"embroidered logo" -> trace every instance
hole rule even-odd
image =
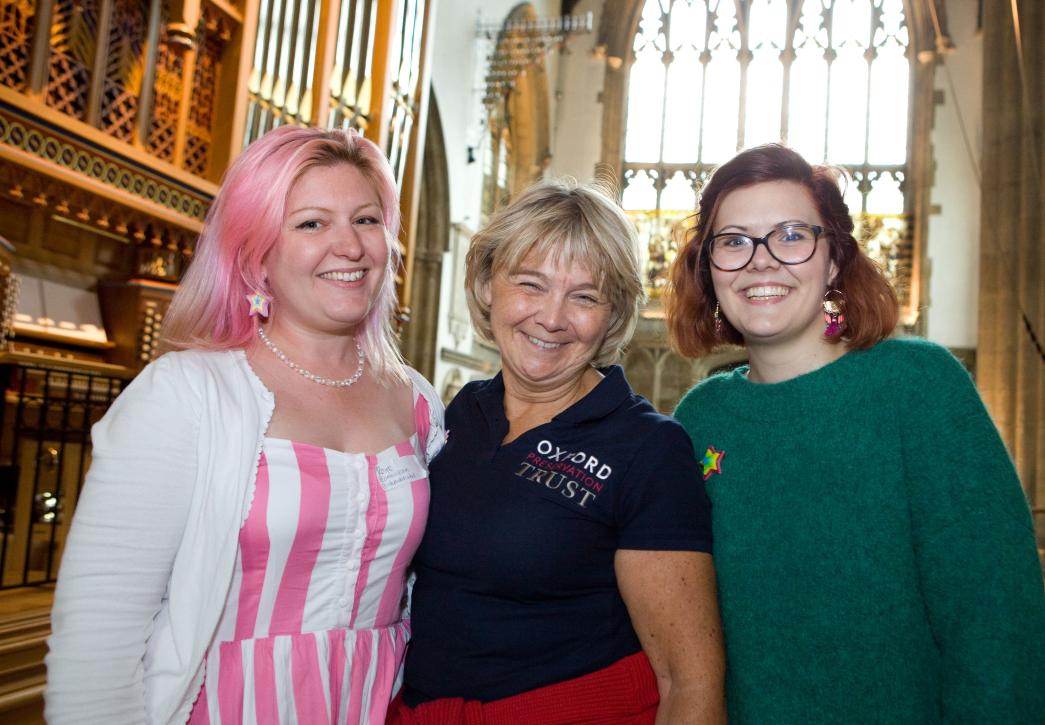
[[[612,466],[585,452],[564,449],[546,439],[538,443],[536,450],[528,452],[525,460],[519,462],[519,467],[515,472],[516,476],[542,485],[547,489],[556,491],[562,496],[584,509],[601,494],[613,471]]]
[[[701,461],[703,472],[703,480],[707,481],[715,473],[722,474],[722,460],[725,455],[725,451],[719,451],[709,445]]]

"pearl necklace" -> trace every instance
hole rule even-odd
[[[358,341],[355,341],[358,359],[358,364],[355,372],[349,378],[337,379],[329,378],[315,374],[301,367],[292,361],[268,338],[260,324],[257,328],[259,339],[276,357],[293,370],[312,382],[327,386],[344,388],[355,384],[363,374],[364,368],[364,352]]]

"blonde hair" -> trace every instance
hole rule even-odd
[[[612,192],[600,184],[581,185],[571,179],[539,181],[519,195],[507,206],[496,213],[487,226],[472,239],[466,262],[465,292],[474,328],[484,338],[493,342],[488,295],[493,277],[498,273],[515,271],[531,253],[542,261],[550,254],[567,265],[582,264],[589,267],[599,290],[608,297],[611,307],[609,330],[592,363],[599,368],[617,362],[634,331],[640,304],[646,299],[639,269],[638,241],[633,225],[612,198]]]

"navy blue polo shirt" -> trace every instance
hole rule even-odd
[[[412,637],[406,660],[406,702],[412,706],[433,698],[456,697],[487,702],[591,673],[641,649],[617,585],[613,561],[617,549],[711,551],[710,505],[688,435],[674,420],[661,414],[631,390],[620,367],[614,366],[588,395],[550,420],[502,446],[509,427],[503,406],[504,387],[501,376],[465,386],[446,409],[447,444],[430,465],[431,500],[426,532],[413,562],[417,576],[412,598]]]

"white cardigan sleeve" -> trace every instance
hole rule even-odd
[[[93,460],[75,512],[56,587],[47,665],[48,681],[45,693],[45,714],[50,725],[97,723],[142,723],[146,720],[143,679],[143,658],[154,621],[164,599],[173,562],[185,528],[196,476],[200,402],[175,355],[166,355],[147,367],[119,396],[105,416],[92,430]]]

